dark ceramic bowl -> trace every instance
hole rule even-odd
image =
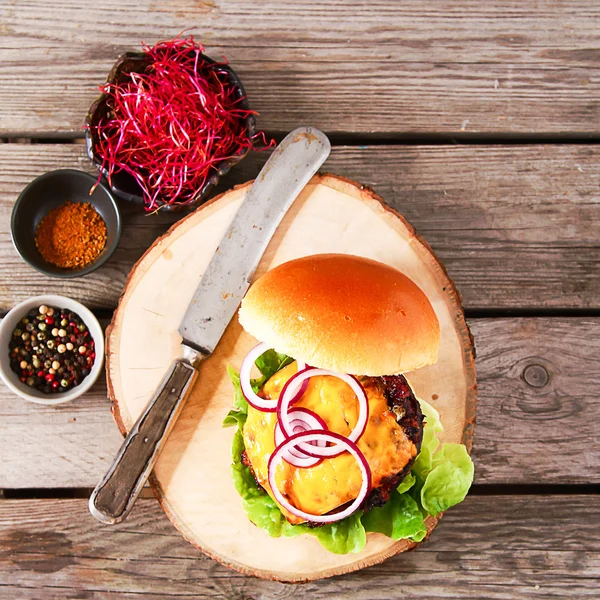
[[[20,194],[14,206],[11,221],[11,235],[14,246],[25,261],[41,272],[54,277],[71,278],[82,276],[93,271],[106,262],[117,246],[121,232],[121,217],[116,201],[103,185],[99,184],[90,196],[89,191],[97,181],[96,177],[82,171],[64,169],[49,172],[33,180]],[[47,213],[67,201],[78,203],[90,203],[104,220],[107,230],[107,239],[105,247],[96,260],[82,268],[66,269],[58,267],[45,261],[35,245],[36,228]]]
[[[215,165],[215,170],[200,189],[198,189],[195,198],[184,205],[174,205],[162,204],[161,210],[172,211],[184,210],[195,207],[205,201],[218,182],[220,177],[228,172],[232,166],[244,158],[249,152],[249,148],[244,148],[236,155]],[[97,141],[95,128],[101,117],[105,117],[110,113],[110,109],[107,105],[107,94],[102,94],[91,106],[86,117],[86,149],[89,157],[106,178],[108,173],[102,166],[102,161],[95,152]],[[121,83],[127,80],[129,73],[143,73],[152,62],[144,52],[127,52],[119,57],[108,75],[107,83]],[[144,205],[143,193],[135,178],[126,172],[122,171],[112,175],[109,187],[114,194],[121,199]],[[249,110],[249,104],[241,81],[237,75],[229,66],[218,63],[202,53],[201,58],[209,64],[215,65],[219,73],[224,74],[227,80],[235,91],[235,98],[239,100],[239,106],[245,110]],[[252,137],[255,133],[256,124],[254,115],[249,115],[245,120],[248,136]]]

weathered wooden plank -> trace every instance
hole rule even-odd
[[[542,319],[474,319],[469,322],[476,340],[479,396],[473,452],[476,468],[476,484],[571,484],[600,482],[600,448],[598,441],[600,367],[596,358],[600,352],[600,320],[570,318]],[[0,420],[2,427],[0,438],[0,488],[77,487],[93,487],[101,478],[120,445],[121,439],[110,414],[104,383],[99,382],[90,394],[72,403],[52,408],[29,404],[11,395],[4,386],[0,386]],[[544,372],[536,367],[542,367],[548,374],[548,381],[544,382]]]
[[[97,382],[88,394],[74,402],[54,407],[44,407],[27,403],[11,394],[3,384],[0,389],[0,417],[1,421],[0,452],[3,459],[0,463],[0,487],[10,488],[93,487],[107,470],[122,441],[122,437],[112,419],[104,380]]]
[[[600,375],[597,358],[600,351],[600,320],[567,318],[472,320],[470,324],[476,341],[479,394],[474,449],[478,483],[600,483],[600,445],[598,441],[600,402],[598,395]]]
[[[202,555],[180,537],[153,500],[140,500],[126,523],[109,528],[89,517],[86,500],[60,500],[0,501],[0,594],[8,598],[62,600],[71,599],[142,598],[153,599],[173,597],[240,599],[253,598],[264,600],[293,597],[298,593],[311,598],[367,599],[418,598],[485,598],[496,600],[520,598],[597,598],[600,569],[600,523],[597,518],[600,502],[599,496],[509,496],[469,497],[463,504],[448,511],[429,541],[413,552],[401,554],[380,565],[345,576],[297,586],[253,579],[228,570]]]
[[[0,132],[80,133],[85,113],[116,57],[125,50],[138,49],[142,39],[150,44],[190,28],[215,57],[225,54],[242,77],[254,107],[261,112],[260,126],[273,130],[287,130],[306,122],[329,131],[387,132],[598,132],[599,80],[594,75],[600,63],[600,8],[594,0],[552,3],[466,0],[459,3],[425,5],[419,0],[401,2],[349,0],[319,4],[307,1],[261,2],[259,9],[252,0],[223,2],[179,0],[169,2],[105,0],[60,0],[50,3],[39,0],[11,0],[0,6],[0,24],[3,40],[0,52]]]
[[[512,308],[600,308],[600,280],[598,276],[600,204],[597,200],[600,171],[600,149],[595,146],[449,146],[415,147],[373,146],[369,147],[336,147],[324,168],[372,186],[393,207],[403,213],[438,253],[463,296],[466,309]],[[81,145],[0,144],[0,311],[34,294],[52,291],[72,296],[94,308],[114,308],[130,268],[155,238],[178,217],[143,214],[129,204],[123,204],[125,215],[121,244],[109,262],[97,272],[71,282],[44,277],[23,262],[11,246],[9,231],[10,211],[21,189],[35,176],[57,167],[90,168]],[[222,181],[222,190],[255,176],[266,157],[266,153],[250,156]]]

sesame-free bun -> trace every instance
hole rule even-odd
[[[247,332],[276,350],[313,366],[338,372],[372,376],[389,375],[414,370],[436,362],[440,337],[438,320],[426,295],[410,278],[392,267],[369,259],[345,254],[321,254],[301,258],[279,265],[258,279],[251,287],[242,302],[239,312],[239,321]]]

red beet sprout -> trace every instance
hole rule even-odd
[[[102,160],[102,167],[110,184],[114,174],[123,171],[129,173],[142,189],[146,211],[153,211],[164,205],[185,205],[194,201],[208,179],[223,161],[237,157],[253,147],[254,141],[247,129],[246,118],[254,113],[239,106],[242,99],[236,97],[236,89],[229,80],[222,63],[208,63],[202,55],[204,48],[191,38],[157,43],[154,47],[143,46],[150,64],[143,73],[129,73],[126,81],[119,83],[108,83],[101,88],[107,98],[108,114],[95,125],[95,154]],[[266,144],[264,134],[259,135]]]

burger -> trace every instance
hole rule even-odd
[[[232,477],[249,519],[272,536],[315,535],[328,550],[337,553],[358,552],[365,546],[367,532],[380,532],[394,539],[420,541],[426,536],[425,517],[438,514],[464,499],[473,479],[473,465],[463,444],[439,444],[438,433],[443,429],[436,408],[417,398],[403,374],[436,363],[441,332],[434,309],[423,291],[408,276],[385,264],[353,255],[323,254],[298,259],[279,265],[253,283],[239,308],[239,323],[259,343],[248,353],[237,370],[228,367],[235,390],[234,407],[223,424],[238,426],[232,445]]]

